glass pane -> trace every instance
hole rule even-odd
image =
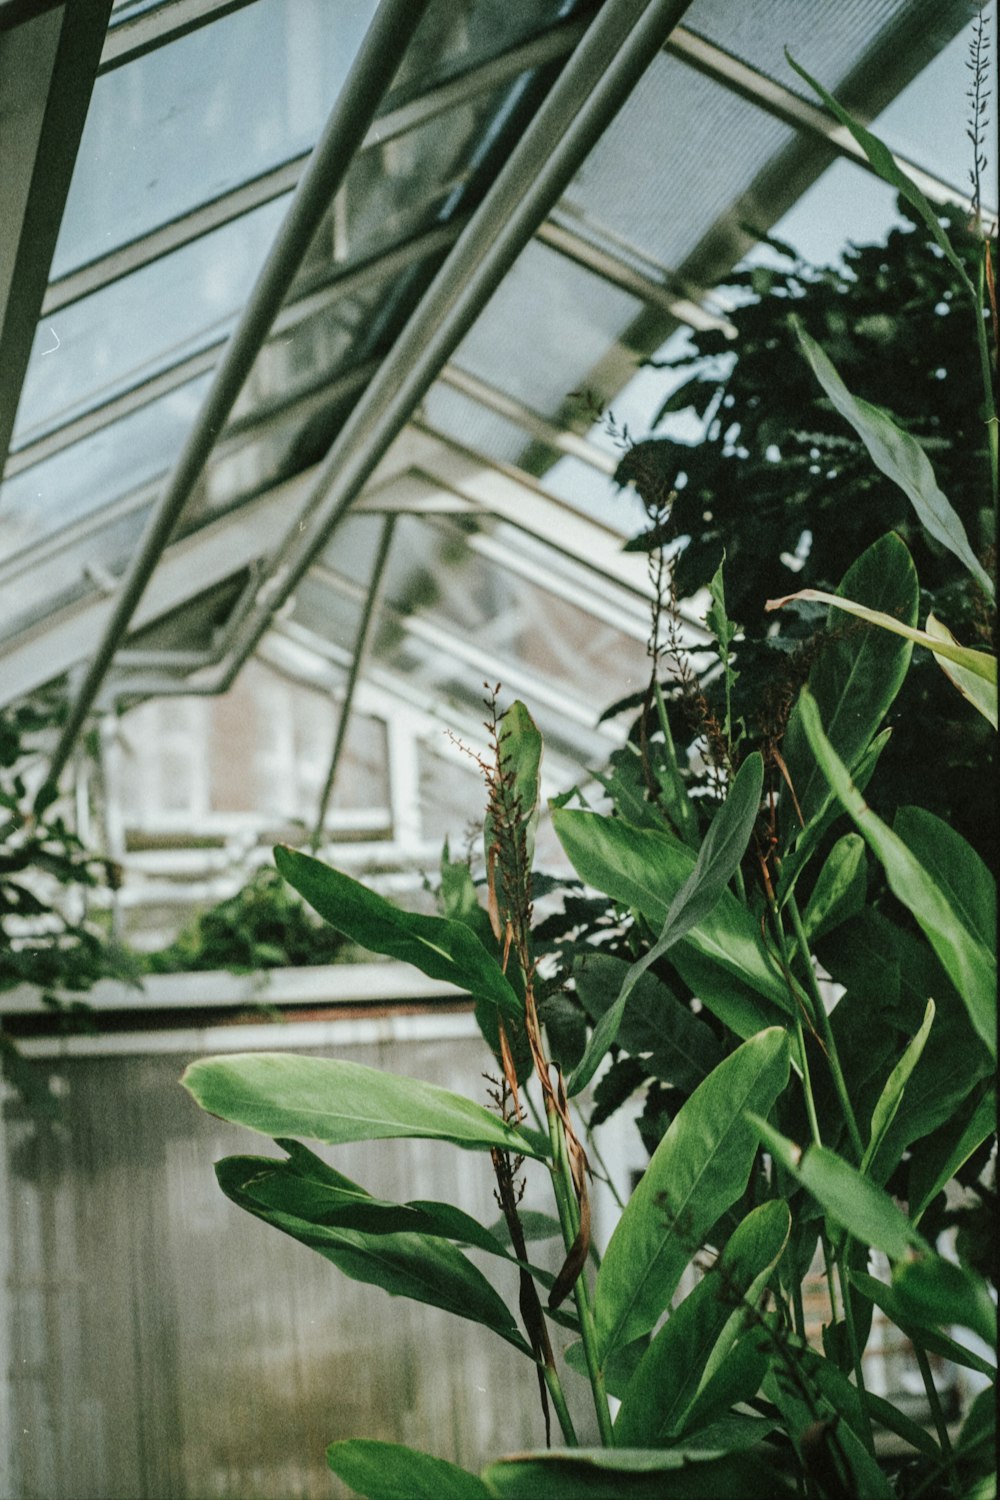
[[[375,8],[375,0],[339,0],[333,7],[320,0],[260,0],[97,78],[56,251],[52,275],[59,276],[312,147],[332,107]]]

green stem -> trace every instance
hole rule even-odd
[[[947,1424],[933,1377],[926,1351],[920,1344],[913,1340],[912,1345],[923,1382],[942,1453],[953,1487],[956,1483],[953,1470],[954,1454],[947,1428]]]
[[[599,1149],[594,1133],[589,1123],[586,1124],[586,1137],[589,1150],[603,1173],[603,1179],[610,1191],[620,1211],[624,1211],[625,1203],[620,1194]]]
[[[542,1364],[542,1374],[566,1444],[570,1447],[578,1447],[579,1443],[558,1372],[554,1365]]]
[[[573,1289],[602,1446],[614,1447],[613,1427],[604,1379],[597,1355],[596,1331],[584,1271],[580,1272]],[[549,1130],[554,1159],[553,1182],[567,1255],[574,1245],[579,1227],[575,1211],[576,1198],[566,1147],[562,1123],[554,1109],[549,1109]]]
[[[820,992],[807,939],[795,897],[790,894],[787,902],[798,947],[802,958],[807,987],[813,1003],[815,1021],[822,1034],[839,1102],[858,1162],[863,1159],[864,1147],[840,1062],[839,1055],[826,1007]]]
[[[990,254],[989,242],[984,238],[983,255],[978,268],[978,284],[974,291],[974,300],[980,368],[984,391],[984,409],[986,413],[987,436],[990,465],[992,502],[995,508],[998,500],[998,465],[1000,458],[998,451],[998,423],[990,364],[986,321],[983,316],[985,284],[985,256]]]
[[[865,1425],[864,1436],[869,1452],[874,1455],[874,1438],[868,1406],[865,1400],[866,1389],[863,1376],[862,1351],[859,1343],[850,1294],[850,1285],[844,1269],[844,1264],[850,1252],[851,1236],[845,1236],[837,1251],[836,1264],[847,1334]]]

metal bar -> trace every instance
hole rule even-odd
[[[232,639],[234,672],[253,650],[273,615],[293,591],[384,454],[512,264],[537,229],[686,8],[686,0],[607,0],[394,346],[393,351],[346,422],[321,466],[311,497],[311,512],[287,535],[270,588],[262,591],[258,609]]]
[[[121,20],[110,27],[101,55],[99,74],[108,72],[242,8],[253,0],[172,0],[172,4],[158,4],[155,9]]]
[[[439,378],[442,383],[520,427],[532,437],[546,444],[555,451],[577,459],[609,477],[616,471],[619,460],[578,434],[560,428],[509,395],[450,362],[442,370]]]
[[[302,179],[284,222],[213,379],[212,386],[167,483],[126,574],[108,626],[70,709],[41,793],[50,795],[150,578],[211,451],[327,207],[339,187],[425,11],[428,0],[382,0]]]
[[[397,519],[395,515],[390,515],[384,520],[355,642],[328,772],[319,801],[317,815],[310,846],[315,854],[320,845],[328,806],[333,790],[346,738],[356,689],[370,646],[372,625],[379,605],[386,566]]]
[[[129,243],[51,283],[46,293],[43,314],[47,316],[209,233],[295,188],[309,157],[307,152]],[[428,121],[436,115],[471,100],[526,72],[546,66],[573,49],[583,32],[583,23],[571,20],[488,61],[377,117],[365,134],[361,149],[380,146]]]

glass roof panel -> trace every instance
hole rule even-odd
[[[630,245],[644,258],[664,268],[679,271],[715,225],[732,217],[734,206],[773,157],[794,140],[796,132],[678,60],[662,54],[654,60],[614,122],[594,147],[562,199],[563,214],[581,221],[585,232],[609,232],[614,246]],[[745,217],[752,213],[749,203],[742,208]]]

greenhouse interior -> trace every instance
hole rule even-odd
[[[5,1500],[587,1500],[761,1497],[989,1500],[996,1495],[996,1007],[997,13],[989,0],[5,0],[0,3],[0,820],[0,1495]]]

